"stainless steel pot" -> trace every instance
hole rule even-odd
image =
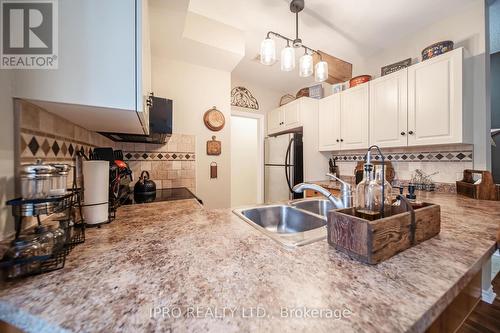
[[[69,172],[72,167],[68,164],[50,164],[56,169],[56,173],[51,178],[51,187],[49,192],[50,196],[55,196],[67,194],[66,193],[68,185],[67,182]]]
[[[37,162],[33,164],[27,164],[21,165],[20,171],[21,187],[21,194],[24,199],[41,199],[46,198],[50,195],[51,183],[51,178],[57,173],[57,169],[51,165],[45,164],[40,160],[37,160]]]

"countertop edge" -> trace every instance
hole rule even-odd
[[[40,316],[34,315],[24,310],[22,310],[17,307],[3,301],[0,301],[0,319],[11,325],[12,325],[21,330],[28,333],[67,333],[71,332],[59,326],[46,321]]]
[[[492,241],[491,247],[484,253],[482,257],[478,259],[468,272],[461,276],[457,282],[452,286],[448,290],[445,294],[440,297],[438,301],[431,306],[412,326],[407,332],[417,332],[415,333],[425,332],[431,325],[446,309],[460,293],[472,280],[475,275],[481,271],[483,265],[493,254],[497,248],[496,241]]]

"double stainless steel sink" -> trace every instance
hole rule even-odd
[[[239,209],[235,209],[233,212],[245,221],[271,238],[285,246],[292,247],[308,244],[326,238],[326,232],[327,214],[330,210],[338,208],[333,203],[328,200],[315,198],[316,199],[301,199],[289,202],[289,204],[260,206]]]

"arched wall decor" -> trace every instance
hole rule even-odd
[[[259,106],[257,99],[253,96],[249,90],[244,87],[238,86],[231,89],[231,105],[234,106],[258,110]]]

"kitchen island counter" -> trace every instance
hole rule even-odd
[[[194,199],[121,207],[114,222],[101,228],[87,229],[86,242],[73,250],[62,270],[3,284],[0,289],[0,318],[28,331],[39,332],[72,331],[76,332],[117,331],[201,331],[230,332],[234,331],[423,332],[471,280],[496,248],[496,233],[500,225],[500,202],[478,201],[449,194],[425,194],[425,201],[439,203],[442,209],[442,225],[440,235],[403,252],[376,266],[365,265],[331,248],[325,240],[294,249],[286,249],[240,219],[228,209],[214,210],[204,209]]]

